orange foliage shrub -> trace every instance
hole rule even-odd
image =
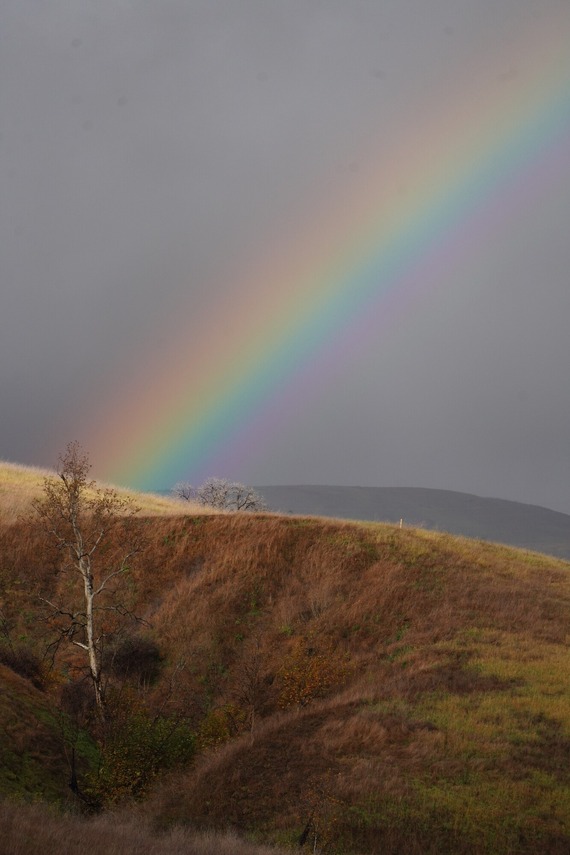
[[[283,708],[291,706],[305,706],[313,700],[325,696],[332,688],[337,688],[345,681],[349,671],[348,663],[331,650],[319,652],[306,640],[298,639],[294,643],[291,651],[284,661],[278,675],[280,685],[279,706]]]
[[[201,722],[197,731],[196,742],[197,748],[202,750],[223,744],[243,729],[246,718],[246,712],[237,705],[229,703],[210,711]]]

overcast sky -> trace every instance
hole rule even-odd
[[[319,195],[357,179],[362,152],[381,151],[383,131],[394,139],[428,108],[443,110],[448,98],[457,103],[456,81],[492,66],[500,72],[487,85],[514,86],[532,58],[533,32],[566,31],[570,81],[570,2],[561,0],[3,0],[0,4],[0,388],[1,392],[0,457],[20,463],[54,465],[54,457],[98,412],[115,392],[117,377],[139,376],[155,348],[184,329],[190,340],[209,307],[235,297],[234,290],[266,245],[319,207]],[[363,343],[328,382],[313,391],[277,434],[249,453],[233,472],[213,472],[256,484],[304,483],[445,488],[543,505],[570,513],[570,171],[546,172],[515,216],[507,217],[451,274],[437,297],[424,299],[387,329]]]

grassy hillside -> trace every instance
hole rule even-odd
[[[345,519],[379,521],[397,523],[402,518],[407,525],[502,543],[570,559],[570,516],[544,507],[446,490],[419,488],[383,488],[305,485],[301,486],[270,486],[258,488],[272,510],[305,515],[319,515]]]
[[[54,472],[36,467],[29,467],[11,463],[4,461],[0,461],[0,520],[4,522],[14,521],[20,516],[29,513],[33,499],[41,495],[44,478],[53,476]],[[167,515],[171,516],[187,513],[192,509],[196,512],[202,510],[197,504],[191,508],[187,502],[164,496],[147,493],[140,493],[119,489],[119,494],[132,496],[142,513],[149,515]]]
[[[137,793],[142,802],[121,801],[124,823],[138,822],[138,810],[158,828],[228,829],[265,844],[296,846],[303,833],[307,849],[339,853],[505,853],[568,852],[570,848],[570,692],[569,688],[570,564],[536,554],[405,527],[262,515],[195,515],[141,518],[138,523],[147,543],[130,578],[131,608],[146,621],[130,626],[121,648],[136,666],[148,651],[158,651],[152,678],[134,670],[112,673],[116,693],[129,698],[130,733],[138,732],[142,713],[185,722],[195,747],[190,762]],[[54,597],[69,595],[69,582],[45,557],[38,531],[18,520],[0,528],[0,607],[18,644],[37,653],[45,642],[35,590],[49,590]],[[53,705],[76,660],[64,650],[44,685],[42,703]],[[109,805],[128,794],[111,775]],[[35,726],[26,720],[21,725],[28,739]],[[6,728],[5,712],[0,704],[0,727]],[[15,793],[16,787],[0,783],[6,793]],[[125,763],[123,741],[117,763]]]

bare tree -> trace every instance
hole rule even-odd
[[[112,616],[135,616],[119,598],[120,582],[129,569],[129,561],[140,549],[140,543],[132,531],[127,535],[128,521],[138,510],[131,499],[119,496],[115,490],[98,488],[88,477],[91,468],[88,457],[74,441],[60,458],[56,476],[44,479],[43,497],[34,502],[34,509],[48,535],[63,559],[62,568],[70,572],[80,585],[77,597],[69,594],[70,602],[60,603],[41,597],[50,610],[49,619],[58,632],[53,647],[56,651],[62,641],[67,641],[84,651],[94,692],[97,712],[101,720],[105,720],[105,703],[102,670],[104,640],[110,631]],[[112,533],[120,527],[125,525],[119,545]]]
[[[174,494],[180,498],[189,501],[196,501],[204,506],[212,507],[219,510],[240,511],[248,511],[252,512],[265,510],[267,506],[263,497],[252,488],[241,483],[213,477],[208,479],[200,486],[196,488],[187,483],[179,482],[173,489]]]
[[[267,506],[264,498],[251,487],[242,484],[238,482],[231,482],[229,494],[231,498],[231,505],[238,511],[258,511],[265,510]]]
[[[187,482],[177,482],[172,489],[172,494],[178,498],[187,501],[197,501],[196,490],[192,485]]]
[[[244,651],[243,663],[237,672],[237,677],[233,692],[233,696],[240,707],[248,713],[251,738],[253,740],[256,715],[263,710],[269,699],[271,692],[272,676],[265,670],[259,639],[255,637]]]

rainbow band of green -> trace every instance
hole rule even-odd
[[[565,58],[568,40],[555,33],[536,47],[536,67],[513,88],[493,94],[479,92],[480,105],[469,114],[464,107],[420,141],[426,146],[425,156],[408,140],[379,171],[379,180],[364,191],[360,212],[341,227],[342,241],[336,241],[338,225],[333,222],[331,241],[319,240],[315,252],[306,246],[287,271],[275,270],[272,282],[245,283],[234,306],[217,307],[209,322],[209,335],[193,344],[181,342],[149,382],[148,391],[136,394],[131,408],[128,402],[98,437],[105,478],[141,489],[165,489],[180,479],[197,480],[206,475],[226,474],[217,470],[221,461],[228,465],[240,452],[244,434],[250,433],[263,443],[261,425],[271,423],[271,408],[279,405],[280,390],[286,389],[294,402],[296,384],[302,385],[303,369],[328,350],[334,352],[336,340],[351,327],[356,337],[366,326],[370,313],[385,310],[384,324],[397,315],[397,306],[424,282],[431,283],[430,266],[450,264],[461,248],[473,244],[498,207],[503,217],[517,217],[517,191],[532,183],[537,174],[568,167],[570,155],[570,69]],[[398,188],[398,178],[410,175],[414,189],[406,199]]]

